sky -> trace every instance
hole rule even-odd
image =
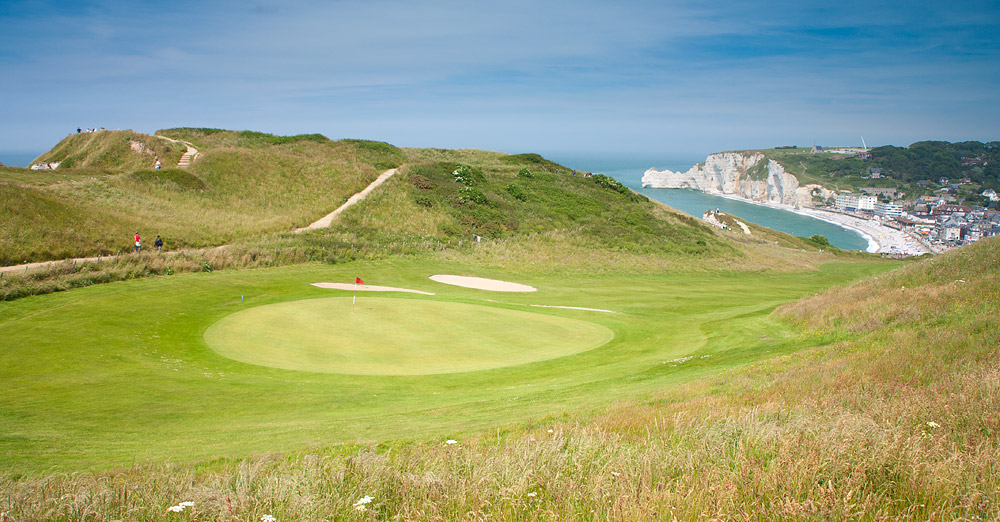
[[[0,1],[0,150],[43,153],[78,128],[130,129],[149,133],[173,127],[206,127],[285,134],[320,133],[330,138],[364,138],[410,147],[475,148],[515,153],[698,156],[717,151],[783,145],[861,145],[906,145],[922,139],[1000,141],[1000,3],[989,1],[828,2],[818,8],[801,1],[675,2],[566,0],[485,2],[364,0],[198,1]]]

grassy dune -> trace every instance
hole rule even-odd
[[[317,135],[281,137],[258,133],[199,129],[173,129],[159,133],[196,144],[202,155],[189,169],[120,170],[79,167],[41,173],[20,169],[0,169],[0,193],[8,203],[0,212],[0,264],[11,264],[81,256],[116,255],[114,263],[62,265],[38,272],[10,275],[0,280],[0,299],[9,299],[118,279],[231,267],[255,267],[302,261],[348,262],[400,256],[439,256],[544,270],[591,270],[598,264],[611,271],[622,265],[664,269],[708,262],[715,268],[755,270],[762,264],[802,270],[822,261],[811,247],[775,250],[760,242],[736,248],[700,222],[635,195],[608,179],[586,178],[533,154],[510,155],[488,151],[424,149],[399,149],[384,143],[355,140],[332,141]],[[351,209],[331,228],[296,235],[289,232],[329,212],[376,177],[382,168],[400,166],[398,175],[372,194],[367,203]],[[131,255],[131,236],[138,230],[148,244],[157,233],[165,239],[167,252],[161,258]],[[474,233],[490,240],[489,247],[468,249]],[[471,169],[471,178],[460,183],[453,174],[458,167]],[[226,250],[209,248],[228,243]]]
[[[153,167],[157,157],[164,166],[176,165],[186,150],[185,145],[164,140],[157,137],[131,131],[106,131],[101,131],[69,135],[48,152],[40,156],[36,161],[45,162],[60,162],[59,169],[79,168],[83,167],[118,170],[135,170]]]
[[[138,230],[150,242],[157,233],[166,239],[168,248],[213,246],[262,234],[286,231],[323,216],[376,178],[386,158],[372,152],[366,142],[351,141],[279,140],[274,136],[252,133],[251,137],[239,138],[244,133],[222,132],[215,141],[199,142],[200,157],[186,170],[167,168],[157,171],[127,144],[129,140],[167,145],[171,143],[152,136],[122,131],[106,131],[72,136],[42,157],[65,162],[54,172],[7,168],[0,170],[0,195],[7,203],[0,212],[0,263],[4,265],[79,256],[107,255],[130,250],[132,234]],[[230,146],[222,138],[228,136],[242,146]],[[102,138],[101,145],[90,142]]]

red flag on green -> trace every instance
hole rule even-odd
[[[364,285],[364,284],[363,280],[359,277],[356,277],[356,284],[359,284]]]

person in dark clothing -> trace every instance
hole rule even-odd
[[[163,246],[163,242],[162,238],[158,235],[157,235],[155,240],[154,241],[154,246],[157,252],[160,252]]]

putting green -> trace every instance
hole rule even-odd
[[[608,328],[590,322],[529,312],[442,301],[366,297],[352,312],[351,297],[300,300],[256,307],[229,315],[207,329],[203,337],[211,348],[225,357],[253,364],[286,369],[330,373],[368,375],[422,375],[474,371],[541,361],[589,350],[607,343],[615,336]]]

